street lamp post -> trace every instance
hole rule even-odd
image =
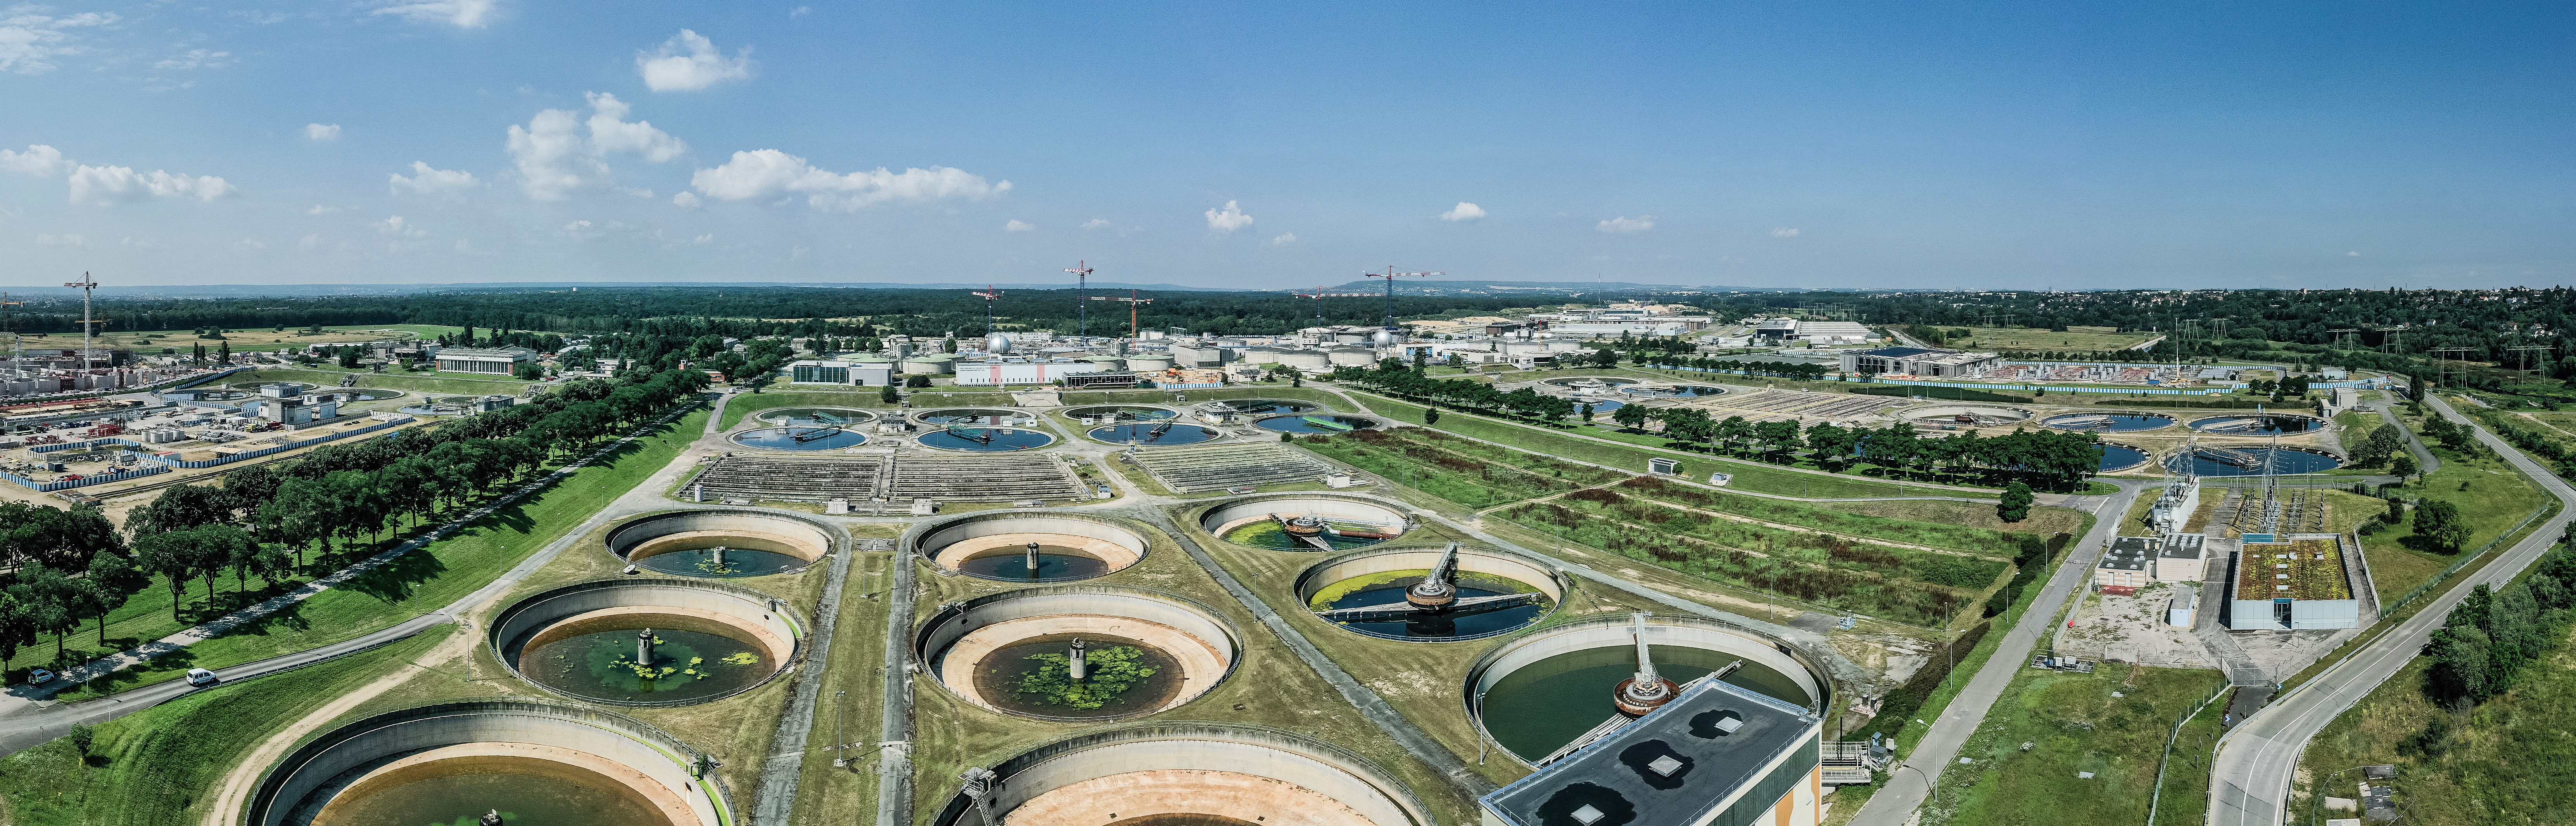
[[[835,699],[835,739],[833,767],[838,768],[847,767],[846,751],[847,742],[843,733],[842,722],[845,703],[842,699],[846,696],[847,691],[836,691],[834,695]]]
[[[1915,766],[1908,762],[1899,766],[1900,769],[1911,769],[1916,771],[1924,780],[1930,792],[1931,801],[1933,805],[1938,806],[1938,795],[1937,782],[1926,772],[1919,767]]]

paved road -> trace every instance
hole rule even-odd
[[[2557,542],[2576,513],[2576,492],[2543,466],[2450,408],[2436,397],[2427,400],[2442,416],[2475,427],[2475,436],[2568,506],[2469,579],[2459,582],[2403,623],[2238,725],[2222,742],[2214,762],[2209,822],[2217,826],[2265,826],[2290,822],[2283,809],[2299,759],[2308,741],[2338,716],[2415,658],[2455,604],[2479,584],[2501,585],[2534,562]]]
[[[2418,463],[2422,474],[2428,475],[2438,470],[2441,466],[2440,460],[2430,452],[2417,434],[2403,424],[2394,411],[2395,403],[2391,400],[2376,407],[2378,412],[2388,424],[2395,426],[2404,435],[2406,445]]]
[[[2090,581],[2091,569],[2132,504],[2149,483],[2133,480],[2112,480],[2122,490],[2116,495],[2098,499],[2090,510],[2096,517],[2093,528],[2084,536],[1989,659],[1943,711],[1941,716],[1851,822],[1855,826],[1900,826],[1909,822],[1945,768],[1955,763],[1959,751],[2023,665],[2071,595]]]

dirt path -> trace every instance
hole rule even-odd
[[[223,779],[203,820],[201,826],[231,826],[239,821],[243,810],[266,770],[307,735],[365,702],[394,688],[428,667],[466,656],[477,637],[472,633],[454,632],[447,641],[396,671],[335,699],[274,734],[242,759]]]

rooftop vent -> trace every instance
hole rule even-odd
[[[1580,823],[1588,826],[1602,819],[1607,815],[1590,804],[1585,804],[1571,813],[1571,817]]]
[[[1680,761],[1669,755],[1663,755],[1648,764],[1648,768],[1660,776],[1669,777],[1684,766]]]

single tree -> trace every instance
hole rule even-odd
[[[2019,480],[2014,480],[2007,485],[2001,495],[1997,509],[1998,517],[2006,522],[2015,523],[2025,520],[2035,499],[2031,487]]]

